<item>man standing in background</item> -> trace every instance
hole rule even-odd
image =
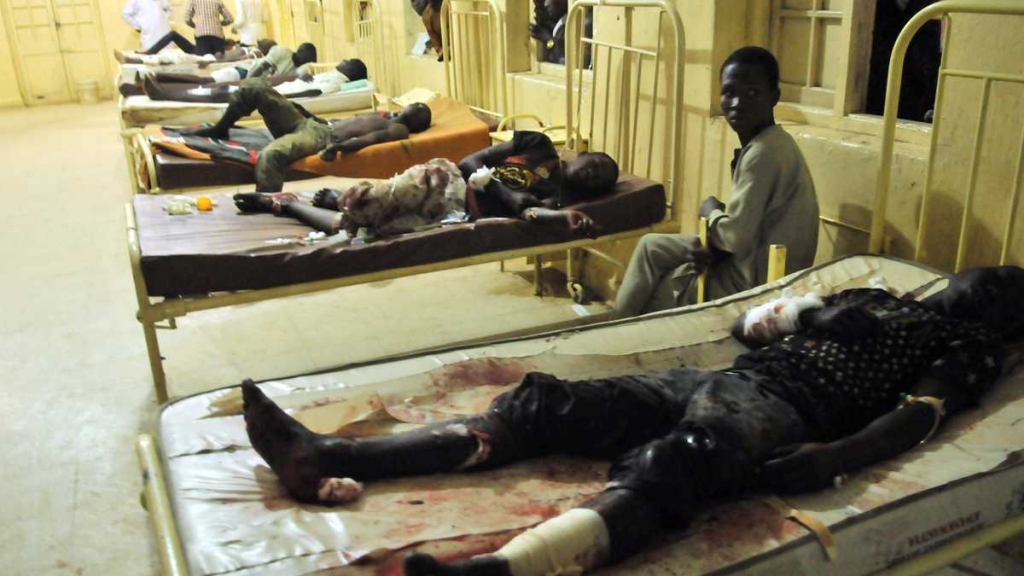
[[[170,22],[171,8],[168,0],[128,0],[122,12],[122,19],[141,34],[140,41],[141,48],[140,52],[147,54],[155,54],[172,42],[185,52],[192,53],[195,47],[178,33],[171,30]]]
[[[257,46],[257,41],[268,36],[266,32],[266,24],[269,20],[270,16],[263,0],[236,0],[235,4],[236,8],[237,19],[231,29],[240,36],[240,42],[242,46],[253,47]]]
[[[221,0],[189,0],[185,11],[184,18],[186,24],[195,29],[196,45],[195,55],[201,55],[222,53],[225,48],[225,43],[223,27],[232,24],[233,17]]]

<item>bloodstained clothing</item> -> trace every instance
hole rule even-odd
[[[946,317],[915,301],[896,298],[882,289],[854,289],[826,297],[825,306],[854,305],[868,311],[881,321],[878,333],[870,337],[845,340],[810,330],[788,336],[780,341],[740,356],[734,363],[734,369],[749,370],[768,377],[763,386],[793,405],[810,421],[823,431],[827,440],[852,434],[897,405],[901,393],[909,393],[914,385],[923,378],[933,378],[963,392],[974,401],[981,396],[1000,375],[1003,357],[1001,339],[982,325]]]

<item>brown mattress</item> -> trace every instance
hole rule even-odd
[[[312,245],[280,244],[274,240],[304,238],[312,229],[292,219],[265,214],[239,214],[227,193],[212,196],[218,205],[213,212],[171,217],[163,209],[166,197],[138,195],[133,198],[142,255],[141,264],[149,295],[164,297],[266,288],[329,279],[444,261],[486,253],[559,243],[575,239],[566,229],[532,224],[513,219],[495,218],[410,233],[357,245],[322,240]],[[622,175],[613,194],[575,207],[590,216],[607,235],[657,224],[665,217],[665,192],[662,184],[630,175]]]

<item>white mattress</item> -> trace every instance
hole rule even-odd
[[[145,96],[131,96],[121,99],[120,111],[126,126],[144,126],[150,124],[175,125],[180,126],[206,122],[216,122],[228,104],[207,104],[172,101],[154,101]],[[297,98],[293,100],[313,114],[326,114],[367,109],[371,108],[375,87],[371,84],[365,87],[353,90],[309,98]]]
[[[252,60],[241,60],[239,61],[217,62],[210,62],[205,67],[200,68],[198,63],[192,62],[186,62],[178,64],[152,65],[125,63],[120,64],[120,80],[123,81],[134,78],[136,73],[140,73],[150,71],[164,73],[179,73],[205,75],[210,71],[228,67],[239,66],[246,66],[251,64]]]
[[[521,530],[569,508],[602,488],[606,464],[561,458],[534,460],[497,471],[381,481],[369,484],[361,500],[347,507],[329,508],[299,505],[286,497],[275,478],[249,446],[239,408],[238,388],[229,388],[178,400],[162,410],[158,434],[170,495],[187,561],[193,574],[303,574],[339,566],[330,574],[391,574],[405,552],[414,547],[449,557],[492,551]],[[1015,370],[977,408],[949,421],[935,441],[853,476],[843,488],[786,499],[787,503],[812,515],[832,529],[839,557],[830,563],[815,538],[766,503],[763,494],[715,507],[701,516],[685,532],[668,534],[643,553],[599,574],[868,574],[924,551],[941,542],[1022,513],[1024,506],[1024,436],[1012,426],[1024,420],[1024,370]],[[727,334],[732,321],[744,308],[775,296],[782,286],[827,292],[862,286],[877,276],[894,290],[924,292],[942,286],[941,275],[915,264],[877,257],[850,257],[727,299],[686,309],[514,341],[436,353],[261,385],[279,404],[317,432],[376,433],[481,410],[493,396],[510,387],[527,371],[548,371],[562,377],[585,378],[655,370],[681,365],[702,369],[725,368],[744,348]]]

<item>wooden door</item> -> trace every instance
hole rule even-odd
[[[111,84],[102,43],[103,34],[93,9],[92,0],[51,0],[53,6],[60,49],[63,59],[65,72],[70,90],[74,93],[79,82],[85,80],[96,80],[101,98],[110,96]]]
[[[309,41],[309,35],[306,28],[305,0],[289,0],[291,23],[294,39],[294,46],[296,47],[301,43]]]
[[[52,6],[50,0],[6,0],[8,12],[5,16],[12,40],[11,44],[20,78],[20,88],[24,102],[29,105],[60,103],[69,101],[71,97]]]

